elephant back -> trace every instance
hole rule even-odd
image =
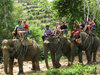
[[[26,40],[25,38],[22,42],[22,43],[24,46],[28,46],[33,44],[33,40],[28,38]]]
[[[82,41],[81,46],[82,44],[83,50],[88,50],[89,49],[93,51],[93,50],[97,50],[97,49],[99,45],[99,40],[97,36],[92,33],[88,34],[84,32],[81,32],[80,35],[80,37]]]

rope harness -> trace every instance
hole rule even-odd
[[[22,42],[21,40],[21,45],[17,48],[16,52],[18,52],[18,57],[22,56],[23,58],[24,59],[27,53],[29,46],[33,46],[31,45],[26,45],[26,41],[25,43],[25,47],[22,43]],[[33,41],[32,42],[33,44]]]

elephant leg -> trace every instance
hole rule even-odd
[[[18,59],[19,69],[19,71],[18,75],[23,74],[24,74],[23,69],[23,58],[22,60],[21,55]]]
[[[69,66],[73,64],[74,56],[72,55],[71,57],[70,53],[67,57],[68,57],[68,66]]]
[[[78,50],[78,54],[79,62],[82,63],[83,63],[82,60],[82,50]]]
[[[96,52],[97,51],[93,52],[93,62],[96,62]]]
[[[92,63],[91,62],[90,52],[88,51],[86,51],[87,61],[88,59],[88,64]]]
[[[13,75],[13,68],[14,58],[10,59],[9,60],[9,71],[10,75]]]
[[[39,61],[40,60],[36,59],[35,64],[36,71],[40,71]]]
[[[75,55],[75,50],[77,46],[73,43],[71,43],[71,50],[68,56],[68,60],[72,61],[70,62],[73,63]],[[68,65],[70,65],[69,62]]]
[[[56,68],[59,68],[61,65],[59,62],[62,55],[62,52],[57,52],[56,55],[56,60],[55,58],[56,62],[55,65],[56,63]]]
[[[49,69],[48,60],[48,51],[46,50],[44,50],[44,56],[47,69]]]
[[[8,58],[5,58],[4,56],[4,72],[7,74],[9,74],[8,69]]]
[[[30,70],[35,70],[35,61],[32,61],[32,69]]]
[[[90,58],[92,62],[92,52],[93,54],[92,50],[90,53]]]
[[[56,68],[55,61],[55,53],[51,51],[49,52],[51,52],[51,56],[53,67]]]

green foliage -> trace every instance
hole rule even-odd
[[[40,46],[43,50],[42,42],[42,38],[41,38],[43,34],[44,34],[42,30],[40,30],[41,28],[40,27],[35,25],[31,25],[30,28],[31,31],[32,29],[32,35],[28,37],[30,37],[32,39],[36,40],[36,41]]]
[[[70,15],[74,17],[79,17],[82,13],[83,11],[81,7],[83,4],[83,0],[75,0],[77,1],[69,0],[54,0],[53,5],[53,9],[58,13],[56,14],[60,17],[69,16]]]
[[[13,0],[0,0],[0,45],[1,47],[1,43],[3,39],[5,39],[10,38],[11,40],[11,33],[13,30],[15,26],[16,24],[17,26],[17,21],[20,20],[22,20],[23,16],[22,18],[23,10],[23,9],[21,5],[18,5],[14,6],[13,4]],[[6,15],[6,19],[5,21],[5,17]]]
[[[62,17],[67,17],[66,20],[68,23],[70,29],[73,30],[73,24],[74,20],[79,20],[80,22],[80,18],[84,16],[83,13],[83,0],[75,0],[77,1],[69,0],[54,0],[52,9],[54,10],[55,16],[56,17],[59,19],[64,18]]]
[[[62,75],[60,70],[56,69],[52,69],[50,70],[45,74],[48,75]]]
[[[57,69],[52,69],[48,71],[45,75],[90,75],[92,73],[96,72],[96,67],[98,66],[88,66],[90,65],[82,66],[81,64],[79,65],[72,65],[71,67],[64,70],[62,69],[63,70]],[[98,69],[99,69],[99,68],[98,67]]]

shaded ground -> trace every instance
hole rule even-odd
[[[35,75],[35,71],[31,71],[31,62],[24,62],[24,67],[23,65],[25,74],[33,74],[34,73]],[[69,66],[67,66],[68,64],[67,59],[61,59],[60,62],[62,66],[59,68],[64,69],[65,69]],[[45,64],[45,62],[40,62],[40,67],[41,71],[37,73],[42,73],[47,71]],[[18,71],[18,66],[17,62],[14,66],[13,73],[14,71],[14,75],[17,75]],[[100,65],[100,49],[97,53],[97,57],[96,55],[97,59],[97,64],[95,65]],[[4,69],[3,64],[0,64],[0,75],[4,75]],[[86,64],[87,62],[86,57],[84,51],[83,53],[83,63]],[[78,57],[76,55],[74,62],[74,64],[78,64]],[[50,67],[52,67],[52,63],[50,61],[49,63]],[[96,75],[100,75],[100,71],[96,72],[99,73]],[[16,61],[15,60],[15,62],[16,62]],[[93,75],[94,75],[94,74],[93,73]]]

